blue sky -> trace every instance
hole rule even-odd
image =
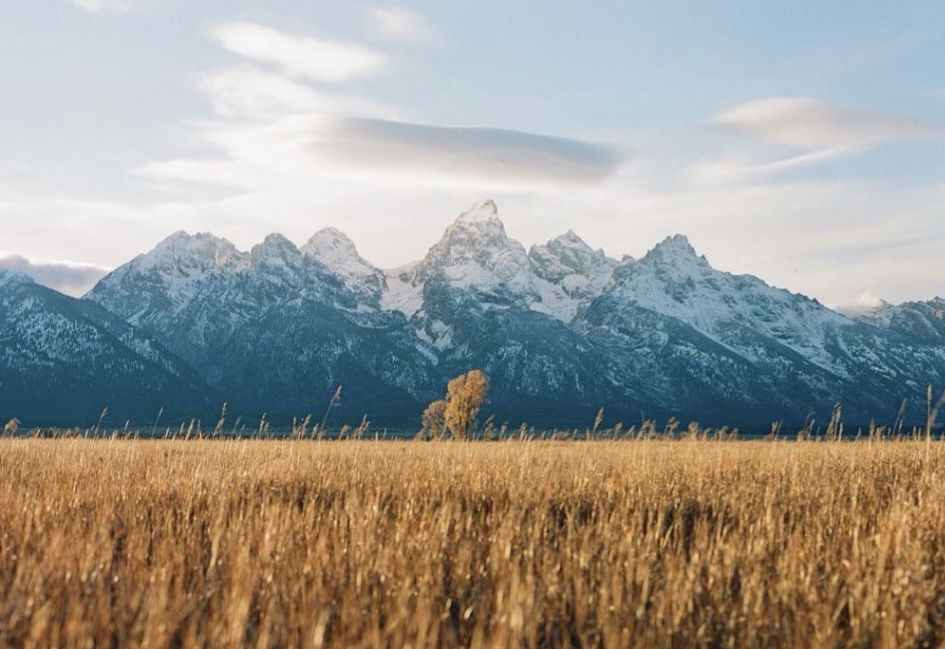
[[[682,231],[718,268],[751,274],[834,305],[928,298],[945,289],[945,54],[945,3],[936,2],[449,2],[442,0],[395,4],[350,1],[268,2],[145,0],[47,0],[19,4],[0,26],[0,235],[0,251],[21,269],[33,263],[50,278],[116,266],[176,230],[213,231],[246,249],[274,230],[300,243],[329,224],[348,232],[368,260],[388,268],[419,258],[454,216],[479,198],[494,197],[510,234],[529,246],[570,228],[614,256],[640,255],[665,235]],[[79,293],[79,280],[61,286]]]

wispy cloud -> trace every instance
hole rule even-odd
[[[711,118],[708,123],[733,132],[750,137],[759,142],[788,149],[791,153],[772,159],[761,159],[756,155],[736,152],[698,162],[685,168],[689,178],[701,184],[716,184],[753,177],[760,177],[826,160],[855,154],[887,142],[907,140],[945,140],[945,126],[901,114],[845,106],[804,97],[770,97],[739,104]]]
[[[389,40],[411,42],[423,42],[429,40],[434,35],[434,28],[425,18],[413,11],[400,6],[386,6],[382,7],[374,6],[365,9],[371,31],[380,38]]]
[[[105,12],[125,12],[135,10],[135,5],[129,0],[70,0],[74,5],[86,11],[98,13]]]
[[[8,254],[0,254],[0,268],[22,273],[30,277],[36,282],[72,296],[78,296],[84,294],[102,277],[110,270],[98,266],[68,262],[33,262],[23,256]]]
[[[200,77],[198,87],[210,100],[216,115],[227,118],[260,120],[275,119],[290,114],[351,114],[369,116],[389,116],[394,113],[391,109],[353,95],[314,88],[276,73],[270,72],[251,65],[241,65],[222,69]]]
[[[809,98],[795,97],[772,97],[740,104],[713,117],[710,122],[728,129],[791,148],[810,151],[856,151],[889,141],[912,139],[942,138],[945,134],[942,126],[899,114],[844,106]]]
[[[387,62],[386,56],[382,53],[360,45],[291,34],[262,25],[246,22],[220,24],[212,30],[212,34],[218,43],[231,52],[258,62],[274,64],[291,77],[308,79],[321,82],[345,82],[374,73],[383,68]]]

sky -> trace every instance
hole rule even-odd
[[[246,249],[276,231],[301,244],[323,226],[346,231],[367,261],[390,268],[421,258],[455,216],[480,199],[494,198],[509,235],[529,246],[571,229],[612,256],[640,256],[665,236],[683,232],[717,269],[750,274],[841,308],[945,295],[945,4],[939,0],[896,2],[832,0],[761,3],[752,0],[684,1],[421,1],[397,4],[343,0],[246,2],[238,0],[44,0],[7,6],[0,33],[0,263],[74,295],[81,294],[99,274],[145,252],[173,231],[212,232]]]

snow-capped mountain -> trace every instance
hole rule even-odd
[[[480,367],[492,377],[492,405],[510,419],[574,425],[593,416],[593,404],[608,401],[612,386],[593,370],[600,362],[596,352],[560,319],[549,315],[545,297],[561,290],[537,275],[525,247],[508,237],[493,201],[485,201],[460,214],[421,261],[388,275],[388,292],[381,304],[393,308],[401,308],[417,336],[436,351],[439,382],[470,367]]]
[[[854,326],[854,322],[807,297],[771,287],[756,277],[748,275],[738,276],[714,270],[704,256],[698,255],[686,237],[677,234],[658,244],[639,261],[629,260],[620,264],[615,274],[615,281],[601,293],[614,294],[618,302],[633,304],[679,320],[753,361],[760,352],[743,334],[753,332],[772,340],[829,371],[843,373],[843,368],[828,347],[838,329]]]
[[[304,254],[310,256],[327,268],[339,278],[348,290],[357,295],[367,304],[375,308],[379,308],[381,298],[386,289],[386,284],[384,272],[365,261],[358,252],[353,241],[338,229],[330,227],[317,231],[301,249]]]
[[[525,307],[541,298],[532,281],[527,254],[522,245],[508,237],[494,202],[487,200],[462,213],[446,230],[439,242],[431,247],[425,258],[413,268],[410,284],[421,292],[431,286],[444,286],[465,291],[481,306],[498,308],[516,306]]]
[[[945,298],[937,297],[927,301],[916,301],[895,305],[884,303],[877,307],[856,315],[856,319],[933,344],[945,344]]]
[[[594,250],[576,234],[571,229],[543,245],[533,245],[529,252],[529,261],[541,295],[540,302],[533,304],[533,308],[553,316],[565,322],[570,322],[580,308],[599,296],[611,280],[618,262],[606,256],[602,250]]]
[[[402,314],[377,308],[384,274],[370,271],[347,238],[335,231],[321,231],[301,250],[282,235],[273,234],[244,254],[227,242],[208,235],[175,235],[105,277],[85,298],[145,328],[157,339],[189,363],[231,404],[231,411],[291,415],[320,414],[336,387],[345,386],[339,414],[351,419],[365,412],[394,421],[414,415],[418,403],[433,389],[429,366],[436,360],[426,344],[415,337]]]
[[[492,377],[490,413],[500,421],[566,426],[583,426],[602,405],[611,419],[678,416],[707,422],[762,425],[774,419],[800,423],[810,415],[825,420],[840,401],[849,420],[892,421],[902,399],[921,400],[926,383],[945,384],[945,303],[941,300],[883,308],[854,318],[832,311],[815,300],[770,286],[757,277],[719,272],[680,234],[666,239],[641,258],[616,260],[589,246],[571,230],[529,250],[508,236],[493,201],[484,201],[456,217],[421,260],[386,272],[363,260],[351,239],[335,228],[322,229],[300,248],[277,233],[245,252],[214,235],[177,233],[108,275],[84,299],[116,315],[186,362],[236,411],[287,416],[321,412],[337,385],[344,385],[339,417],[356,420],[363,412],[383,426],[412,426],[425,402],[438,396],[449,376],[476,366]]]
[[[523,308],[547,314],[564,322],[570,321],[581,305],[597,296],[610,280],[617,263],[599,250],[595,251],[571,230],[545,244],[534,246],[527,252],[520,243],[509,238],[493,201],[487,200],[462,213],[445,231],[440,241],[433,246],[423,260],[388,273],[384,307],[402,311],[407,317],[413,317],[422,306],[425,286],[446,286],[455,291],[465,292],[472,305],[482,309]]]
[[[154,341],[122,320],[90,302],[77,300],[36,284],[24,276],[0,270],[0,418],[16,416],[22,420],[81,425],[92,425],[107,406],[111,422],[154,420],[159,410],[164,407],[166,422],[177,416],[199,416],[207,411],[212,393],[191,368]]]
[[[595,341],[612,347],[616,374],[635,366],[637,375],[649,365],[650,386],[668,380],[663,400],[690,394],[684,401],[675,401],[674,409],[684,410],[686,401],[697,402],[709,398],[719,407],[737,413],[753,400],[760,411],[824,412],[827,402],[842,402],[855,417],[893,418],[903,396],[919,394],[926,381],[941,381],[945,375],[944,349],[927,347],[914,338],[883,331],[830,310],[811,298],[769,286],[755,276],[730,274],[713,269],[705,258],[697,254],[685,236],[675,235],[658,244],[640,260],[625,260],[614,271],[612,280],[592,303],[578,315],[574,325]],[[660,361],[651,367],[646,358],[627,364],[628,356],[641,349],[662,355]],[[665,372],[672,365],[679,370]]]

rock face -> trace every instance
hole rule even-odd
[[[841,401],[847,422],[894,421],[902,399],[912,399],[906,416],[921,421],[926,383],[945,384],[945,330],[942,300],[887,307],[851,319],[811,299],[769,286],[756,277],[731,275],[714,269],[683,236],[669,237],[640,259],[611,259],[570,231],[530,250],[508,237],[492,200],[461,213],[420,261],[385,272],[362,259],[350,239],[333,227],[319,231],[300,249],[280,235],[271,235],[247,253],[211,235],[178,233],[105,277],[83,301],[115,315],[154,344],[187,363],[207,386],[206,393],[229,402],[234,411],[284,417],[314,414],[319,420],[335,387],[343,385],[341,404],[331,417],[352,421],[366,413],[376,425],[409,430],[425,403],[439,395],[448,377],[476,366],[491,376],[490,404],[484,414],[515,425],[524,420],[538,426],[585,427],[602,405],[609,421],[675,416],[707,423],[765,427],[775,418],[795,425],[812,416],[823,422]]]
[[[0,418],[17,417],[25,422],[86,426],[94,425],[106,407],[108,421],[115,426],[128,420],[154,422],[160,409],[164,409],[163,421],[169,423],[182,417],[199,416],[209,412],[213,394],[190,367],[142,332],[95,304],[71,298],[36,284],[25,277],[0,270]]]

